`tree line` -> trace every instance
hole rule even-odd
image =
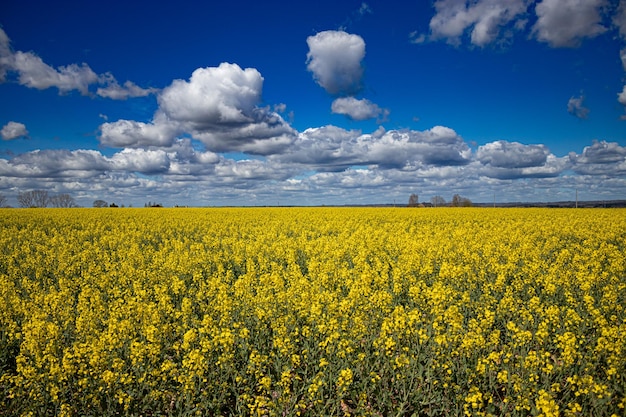
[[[472,207],[472,201],[468,198],[463,197],[459,194],[455,194],[449,204],[443,197],[438,195],[431,198],[430,201],[430,205],[434,207],[443,207],[447,206],[452,207]],[[420,204],[418,194],[414,193],[410,195],[408,205],[410,207],[414,207],[425,206],[424,204]]]
[[[46,190],[33,190],[19,193],[17,197],[18,204],[20,208],[44,208],[48,207],[59,208],[69,208],[80,207],[69,193],[62,193],[54,195],[49,194]],[[120,206],[114,203],[109,203],[101,199],[98,199],[93,202],[93,207],[98,208],[109,207],[125,207],[123,204]],[[8,198],[4,195],[0,193],[0,208],[7,208],[11,207],[8,203]],[[163,207],[162,203],[150,202],[144,205],[144,207]]]
[[[20,207],[25,208],[43,208],[47,207],[66,208],[78,207],[73,197],[66,193],[51,195],[46,190],[31,190],[33,191],[20,192],[17,197],[17,200]],[[0,207],[8,207],[6,196],[0,194]]]

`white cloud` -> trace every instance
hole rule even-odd
[[[536,12],[538,19],[533,28],[533,35],[540,41],[549,43],[552,47],[577,47],[584,38],[591,38],[603,33],[608,29],[601,24],[600,10],[608,5],[607,0],[544,0],[536,5]]]
[[[129,97],[137,97],[155,93],[157,89],[144,89],[129,81],[121,87],[111,73],[98,75],[85,63],[79,64],[71,64],[55,68],[49,65],[33,52],[11,51],[10,40],[4,31],[0,28],[0,82],[5,82],[7,78],[7,73],[16,72],[18,83],[27,87],[41,90],[55,87],[63,94],[76,90],[83,95],[90,95],[89,87],[93,85],[106,85],[95,93],[103,97],[114,99],[125,99]]]
[[[193,150],[189,139],[176,140],[170,147],[154,149],[124,149],[108,157],[95,150],[37,150],[21,154],[9,160],[0,159],[0,175],[11,177],[30,177],[43,179],[64,178],[98,178],[107,172],[113,171],[128,174],[139,173],[149,175],[160,175],[199,174],[213,171],[213,166],[219,164],[221,160],[217,155],[210,152]]]
[[[261,181],[274,180],[286,180],[294,172],[286,170],[279,165],[269,164],[267,162],[258,160],[240,160],[236,161],[231,159],[224,159],[215,168],[215,174],[220,180],[233,184],[233,182],[241,183],[241,186],[251,187],[249,180]]]
[[[25,125],[19,122],[9,121],[0,131],[0,135],[3,140],[10,140],[28,136],[28,132]]]
[[[261,75],[256,69],[248,68],[244,70],[235,64],[222,63],[219,67],[202,68],[195,70],[189,80],[175,80],[158,95],[159,108],[156,112],[152,124],[127,120],[101,124],[100,142],[105,146],[122,147],[169,146],[177,134],[187,133],[204,144],[208,150],[215,152],[241,151],[253,154],[265,155],[280,152],[295,140],[296,133],[280,115],[266,107],[260,107],[263,79]]]
[[[121,171],[127,171],[144,173],[149,174],[153,174],[166,172],[169,168],[170,164],[169,158],[166,152],[160,149],[155,150],[133,149],[125,149],[115,154],[110,160],[113,169]]]
[[[195,70],[188,81],[176,80],[168,87],[164,89],[158,98],[160,109],[172,120],[191,123],[194,127],[201,128],[212,125],[249,123],[253,121],[253,110],[261,98],[263,79],[260,73],[256,69],[250,68],[243,70],[236,64],[221,63],[219,67],[200,68]]]
[[[621,162],[626,159],[626,147],[622,146],[615,142],[598,141],[594,141],[592,145],[584,148],[582,154],[575,156],[576,163],[583,164],[607,164]]]
[[[568,102],[567,107],[568,113],[569,113],[581,119],[586,119],[589,113],[589,109],[584,106],[584,101],[585,97],[582,95],[578,97],[571,97]]]
[[[76,89],[83,95],[88,95],[88,88],[90,84],[97,83],[99,79],[97,74],[84,62],[82,65],[72,64],[55,69],[43,62],[41,58],[30,52],[25,53],[18,50],[13,56],[12,70],[16,71],[19,75],[19,83],[25,86],[42,90],[52,87],[58,88],[60,93],[66,93]]]
[[[463,140],[454,130],[439,125],[425,131],[377,131],[372,134],[363,134],[356,130],[348,131],[331,125],[319,128],[310,128],[300,134],[297,141],[283,154],[276,156],[272,160],[305,165],[320,171],[341,171],[352,166],[377,166],[383,169],[397,169],[413,165],[462,165],[468,163],[472,152]]]
[[[279,115],[269,112],[264,109],[259,109],[256,113],[253,122],[236,126],[220,125],[200,130],[194,130],[192,134],[194,138],[199,140],[210,150],[214,152],[232,152],[237,151],[257,155],[270,155],[284,152],[294,141],[296,137],[296,131],[289,126]]]
[[[163,118],[158,118],[154,123],[147,123],[121,119],[117,121],[104,123],[100,127],[100,135],[99,139],[102,145],[115,148],[132,147],[165,146],[169,146],[173,141],[178,132],[175,126]]]
[[[93,176],[94,172],[105,170],[108,166],[105,159],[99,152],[91,150],[77,150],[73,151],[65,150],[34,150],[17,156],[10,160],[0,159],[0,175],[14,177],[52,178],[72,175],[78,177]]]
[[[340,31],[323,31],[307,38],[309,50],[306,61],[308,70],[312,72],[316,82],[330,94],[336,94],[353,95],[362,88],[361,80],[363,75],[363,69],[361,62],[365,55],[365,42],[360,36]]]
[[[480,146],[476,151],[475,161],[467,167],[474,171],[476,175],[499,180],[512,180],[524,178],[547,178],[559,176],[570,167],[570,157],[555,157],[545,145],[527,145],[516,142],[510,142],[501,140]]]
[[[626,174],[626,147],[622,146],[616,142],[594,141],[591,146],[584,147],[582,154],[570,153],[569,157],[573,164],[573,169],[578,173],[588,175],[607,175],[616,176]]]
[[[525,14],[529,4],[529,0],[478,0],[474,1],[458,0],[437,0],[434,5],[436,13],[430,22],[431,39],[446,39],[449,43],[457,45],[461,43],[461,36],[471,27],[471,43],[478,46],[484,46],[494,42],[500,37],[502,29],[508,24],[517,20],[516,29],[520,29],[520,17]],[[419,37],[414,38],[418,40],[424,40]]]
[[[334,100],[331,106],[332,113],[342,114],[354,120],[365,120],[375,118],[381,118],[384,122],[390,111],[381,108],[377,105],[366,99],[357,99],[353,97],[341,97]]]
[[[115,100],[125,100],[130,97],[144,97],[159,91],[155,88],[142,88],[130,81],[126,81],[122,87],[112,75],[107,73],[104,78],[106,79],[106,87],[99,87],[96,92],[97,95],[105,98],[109,98]]]
[[[477,160],[483,164],[499,168],[522,168],[535,167],[544,165],[550,152],[545,145],[526,145],[516,142],[509,142],[501,140],[480,146],[477,150],[476,155]]]

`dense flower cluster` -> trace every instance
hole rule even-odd
[[[626,403],[626,216],[625,210],[264,208],[260,209],[46,209],[2,210],[0,219],[0,415],[270,415],[336,415],[601,416],[624,415]]]

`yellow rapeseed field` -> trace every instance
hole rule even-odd
[[[5,209],[0,211],[0,416],[204,415],[309,416],[441,416],[448,415],[487,416],[625,416],[626,397],[626,209],[393,209],[357,208],[121,209]]]

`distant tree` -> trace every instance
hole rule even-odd
[[[108,206],[112,208],[116,208],[119,206],[114,203],[112,203]]]
[[[106,201],[102,200],[95,200],[93,203],[93,207],[100,208],[108,207],[108,203]]]
[[[431,198],[431,204],[435,207],[441,207],[446,205],[446,201],[443,197],[439,196],[435,196]]]
[[[63,208],[67,208],[78,207],[73,197],[66,193],[54,196],[50,198],[50,202],[53,207]]]
[[[23,208],[33,207],[34,203],[32,194],[29,192],[20,192],[17,197],[18,204]]]
[[[44,190],[32,190],[34,191],[22,192],[19,193],[17,199],[21,207],[26,208],[32,207],[41,208],[47,207],[50,201],[48,196],[48,192]]]
[[[410,207],[417,207],[418,205],[418,195],[414,193],[410,195],[408,205]]]
[[[0,207],[4,208],[5,207],[7,206],[7,197],[2,194],[0,194]]]
[[[454,207],[471,207],[472,203],[470,199],[466,198],[463,197],[458,194],[455,194],[452,199],[451,206]]]
[[[34,197],[34,199],[36,207],[47,207],[49,203],[49,199],[48,192],[43,190],[35,190],[33,191]]]

